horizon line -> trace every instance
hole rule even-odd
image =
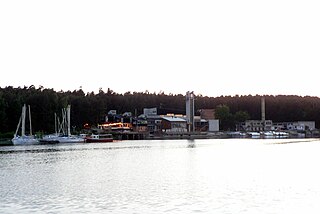
[[[38,86],[38,89],[35,85],[31,84],[30,86],[25,85],[23,86],[16,86],[10,85],[4,86],[0,86],[1,89],[3,89],[11,87],[15,89],[25,89],[25,88],[29,89],[33,88],[37,90],[41,89],[41,91],[46,89],[48,90],[52,90],[58,93],[61,92],[65,93],[69,92],[82,91],[85,95],[92,94],[96,95],[100,93],[101,90],[104,93],[108,93],[101,87],[99,87],[97,91],[91,91],[87,90],[87,91],[83,90],[82,86],[81,86],[77,89],[69,90],[57,89],[50,87],[45,87],[41,85]],[[283,93],[275,94],[244,94],[239,94],[241,93],[231,95],[231,94],[225,95],[227,94],[216,95],[218,96],[213,96],[205,95],[201,93],[195,93],[195,96],[202,97],[216,98],[221,97],[231,97],[260,96],[260,97],[267,96],[275,96],[273,97],[282,96],[288,96],[307,97],[311,97],[320,98],[319,96],[313,95],[309,95],[287,94],[281,94]],[[131,90],[121,93],[120,91],[120,93],[108,87],[107,90],[109,90],[113,93],[120,95],[124,95],[128,93],[133,94],[133,93],[154,94],[159,95],[163,94],[169,96],[174,96],[181,95],[185,96],[185,94],[180,93],[176,93],[170,92],[168,93],[162,90],[158,91],[159,92],[154,91],[152,92],[148,90],[140,91],[129,91]]]

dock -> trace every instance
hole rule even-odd
[[[148,133],[144,132],[113,132],[112,135],[114,140],[142,140],[147,139]]]

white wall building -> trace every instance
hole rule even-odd
[[[148,117],[149,116],[156,116],[157,114],[157,108],[144,108],[143,110],[143,114]]]
[[[219,131],[219,120],[208,120],[208,124],[209,126],[208,131],[211,132]]]
[[[182,133],[187,132],[187,121],[184,119],[179,117],[171,116],[162,116],[162,128],[164,132],[171,133]]]
[[[303,131],[310,130],[314,130],[315,128],[315,121],[296,121],[298,122],[293,122],[287,123],[286,127],[288,131],[289,130]]]
[[[271,131],[272,129],[272,120],[248,120],[246,121],[245,122],[244,127],[243,127],[245,131],[259,131],[257,132],[264,131]]]

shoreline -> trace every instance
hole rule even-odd
[[[9,139],[0,139],[0,146],[13,146],[13,144],[11,140]]]
[[[134,133],[127,132],[129,133],[123,132],[125,133],[118,133],[114,136],[114,140],[117,141],[131,140],[135,141],[144,140],[177,140],[182,139],[186,140],[209,139],[299,139],[318,138],[320,137],[318,133],[317,134],[295,135],[297,134],[287,133],[287,135],[274,135],[270,136],[261,134],[262,135],[250,135],[250,133],[230,132],[202,132],[180,133],[167,133],[160,135],[152,135],[144,133]],[[11,139],[0,139],[0,146],[14,146]]]

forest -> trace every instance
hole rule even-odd
[[[38,132],[49,133],[54,132],[54,113],[61,114],[61,109],[71,104],[71,124],[74,130],[81,130],[84,124],[88,124],[95,125],[104,120],[106,115],[109,110],[117,110],[118,113],[130,112],[134,115],[138,115],[142,113],[144,108],[158,107],[158,114],[174,113],[179,114],[185,114],[185,95],[179,94],[151,93],[147,91],[143,92],[128,92],[121,94],[115,92],[109,89],[105,92],[101,88],[98,93],[85,93],[80,89],[72,91],[58,91],[40,86],[37,88],[33,85],[29,87],[21,87],[15,88],[11,86],[0,88],[0,133],[8,133],[12,134],[15,130],[21,114],[21,107],[25,104],[30,105],[31,109],[33,130]],[[320,98],[307,96],[302,97],[294,95],[262,95],[265,97],[266,109],[266,118],[275,122],[282,122],[311,120],[315,121],[318,129],[320,118]],[[223,118],[217,114],[220,119],[230,121],[222,121],[223,125],[221,127],[224,129],[232,129],[236,121],[235,117],[241,113],[245,113],[247,119],[261,119],[261,95],[231,96],[208,97],[196,93],[195,106],[196,115],[200,109],[218,108],[224,107],[227,111],[228,116]]]

